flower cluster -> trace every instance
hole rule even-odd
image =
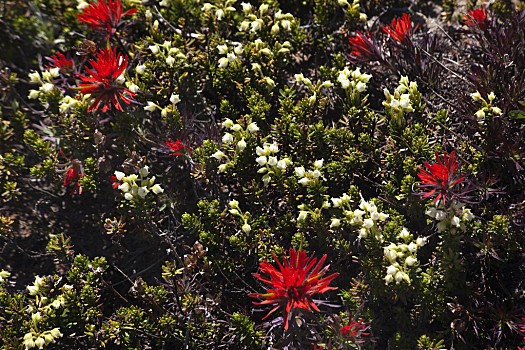
[[[177,62],[180,63],[186,60],[186,55],[177,47],[172,45],[172,41],[164,41],[162,44],[154,43],[148,47],[151,52],[156,58],[160,58],[169,68],[173,68]],[[141,74],[145,73],[141,70],[146,66],[137,66],[137,73]]]
[[[149,177],[149,166],[145,166],[139,170],[139,175],[135,174],[127,176],[122,172],[118,171],[115,171],[115,179],[118,183],[117,188],[122,191],[126,200],[131,201],[138,201],[144,199],[150,191],[157,195],[165,191],[161,186],[155,183],[155,176]]]
[[[60,76],[60,68],[56,67],[42,71],[42,76],[37,72],[31,73],[28,75],[32,83],[37,83],[41,84],[38,90],[30,89],[28,97],[30,99],[36,99],[46,94],[50,94],[56,92],[57,90],[54,84],[54,80]]]
[[[225,55],[225,57],[221,57],[218,62],[220,68],[225,68],[229,66],[235,66],[240,64],[240,60],[237,55],[241,55],[244,51],[242,44],[239,44],[232,49],[234,50],[229,50],[228,46],[225,44],[217,46],[217,50],[220,55]]]
[[[274,17],[273,24],[271,29],[271,33],[275,35],[279,33],[281,29],[285,30],[286,31],[290,31],[291,29],[292,20],[294,19],[293,15],[289,13],[285,13],[283,14],[281,10],[279,10],[274,13]]]
[[[166,142],[167,147],[173,151],[175,152],[171,155],[179,155],[179,156],[187,153],[191,151],[192,148],[187,146],[187,145],[182,143],[178,138],[175,143],[170,138],[170,142]]]
[[[0,272],[0,283],[4,282],[6,278],[7,279],[11,274],[11,273],[2,269]]]
[[[456,173],[458,166],[458,164],[455,158],[455,153],[453,150],[448,157],[446,151],[444,154],[443,161],[435,151],[435,155],[437,162],[431,165],[427,162],[425,162],[428,172],[420,167],[419,170],[418,177],[424,182],[420,187],[431,190],[422,195],[424,197],[428,197],[434,194],[438,194],[434,200],[437,204],[441,199],[445,205],[448,198],[452,193],[452,187],[464,180],[466,178]]]
[[[369,327],[367,324],[365,324],[363,319],[353,321],[349,320],[349,325],[344,326],[340,329],[340,333],[345,339],[350,340],[355,343],[362,342],[361,336],[367,336],[371,333],[365,332]]]
[[[474,217],[470,209],[466,208],[464,204],[457,201],[453,200],[448,208],[446,208],[440,203],[436,202],[434,207],[430,207],[425,213],[428,216],[438,221],[437,226],[438,233],[447,230],[452,234],[455,234],[458,229],[464,232],[466,228],[465,223],[471,221]]]
[[[134,14],[137,10],[136,8],[131,9],[123,13],[123,7],[120,0],[107,0],[97,0],[97,2],[90,1],[90,6],[83,8],[83,13],[77,15],[78,19],[83,22],[96,31],[107,32],[107,37],[108,37],[115,33],[116,29],[121,23],[121,17]]]
[[[394,114],[398,115],[399,113],[402,117],[403,112],[414,112],[410,98],[410,94],[411,90],[417,91],[417,83],[413,82],[408,82],[408,77],[402,77],[400,81],[400,85],[396,88],[393,95],[389,92],[387,88],[384,89],[384,93],[387,100],[383,102],[383,106]]]
[[[371,38],[368,32],[365,35],[358,31],[357,31],[355,36],[349,39],[349,44],[352,51],[350,55],[351,61],[362,63],[367,63],[377,61],[381,61],[382,57],[381,52],[379,48]]]
[[[45,286],[46,282],[45,278],[44,278],[37,276],[36,276],[32,286],[27,286],[27,290],[28,289],[30,295],[37,295],[42,287]]]
[[[201,9],[204,12],[209,12],[213,11],[213,13],[218,21],[221,21],[227,13],[234,12],[237,10],[232,6],[236,1],[237,0],[226,0],[225,4],[220,4],[214,5],[210,3],[204,3]]]
[[[387,285],[392,282],[401,283],[403,280],[410,284],[411,282],[410,278],[407,272],[409,267],[416,265],[417,261],[417,250],[421,247],[425,245],[427,241],[426,238],[419,237],[414,241],[412,235],[404,226],[398,235],[398,238],[403,239],[402,243],[390,243],[388,246],[384,247],[384,255],[389,265],[386,271],[385,282]]]
[[[337,287],[330,287],[329,283],[340,274],[338,272],[324,278],[329,266],[322,267],[326,259],[326,255],[323,256],[315,266],[317,258],[306,258],[306,252],[300,251],[290,248],[290,259],[287,261],[283,253],[283,264],[281,264],[272,252],[273,259],[277,262],[278,269],[266,261],[260,264],[261,268],[263,274],[267,274],[269,278],[265,277],[261,274],[253,273],[254,277],[272,286],[264,293],[252,293],[248,295],[251,297],[266,299],[261,302],[254,302],[255,305],[270,305],[274,308],[264,317],[266,318],[280,307],[284,305],[284,328],[288,329],[292,313],[297,308],[309,311],[312,309],[319,311],[317,306],[312,299],[312,295],[328,291],[337,289]]]
[[[388,34],[396,41],[406,45],[410,44],[411,39],[410,37],[412,33],[416,30],[418,26],[416,26],[412,32],[411,27],[410,15],[404,13],[401,18],[393,19],[391,26],[383,26],[382,29]]]
[[[361,93],[366,91],[367,87],[367,84],[372,76],[365,73],[361,73],[359,67],[352,71],[351,72],[346,66],[341,72],[340,70],[337,80],[341,85],[341,86],[346,92],[351,104],[356,106],[360,105],[361,100],[360,95]]]
[[[50,68],[58,68],[63,71],[68,72],[72,71],[74,67],[74,63],[73,60],[69,60],[61,53],[58,52],[50,58],[53,63]]]
[[[359,226],[358,233],[358,239],[372,237],[379,242],[383,242],[384,238],[379,228],[378,223],[386,220],[390,215],[378,211],[376,205],[373,200],[367,201],[366,202],[362,196],[358,209],[352,210],[351,204],[352,200],[347,194],[343,194],[340,198],[331,198],[334,208],[341,208],[345,217],[344,219],[350,224]],[[330,226],[331,229],[338,228],[341,224],[341,219],[336,218],[332,218]]]
[[[317,160],[313,163],[313,169],[306,171],[303,166],[295,168],[295,175],[299,178],[298,182],[304,186],[313,185],[319,182],[319,180],[322,176],[321,169],[323,165],[323,159]]]
[[[256,161],[261,168],[257,171],[264,174],[262,180],[266,186],[270,182],[273,175],[279,176],[285,171],[288,166],[292,164],[291,160],[287,157],[279,159],[276,154],[280,151],[279,150],[278,146],[275,142],[271,144],[269,143],[264,143],[263,147],[257,146],[256,151],[257,156]]]
[[[309,92],[313,95],[309,97],[309,103],[313,106],[317,100],[317,96],[321,95],[322,89],[325,88],[330,88],[333,86],[332,82],[328,80],[322,82],[318,81],[314,85],[309,78],[304,77],[303,73],[299,73],[294,76],[297,83],[302,83],[308,87]]]
[[[234,122],[227,117],[222,124],[222,127],[228,130],[222,137],[223,149],[228,153],[229,150],[234,150],[235,155],[242,153],[246,149],[247,145],[246,140],[253,137],[259,130],[259,128],[255,122],[250,123],[244,128],[239,124]],[[229,167],[233,166],[233,162],[230,160],[228,155],[221,150],[217,150],[211,157],[220,160],[225,159],[227,163],[220,164],[218,170],[219,173],[225,172]]]
[[[248,212],[243,213],[240,208],[239,206],[239,202],[235,200],[231,200],[229,203],[229,212],[233,215],[238,216],[243,220],[242,231],[246,234],[250,233],[251,229],[251,227],[248,222],[250,215]]]
[[[97,52],[97,58],[90,61],[91,69],[87,68],[85,70],[92,76],[90,77],[76,73],[86,84],[80,84],[78,88],[83,95],[89,94],[96,99],[88,110],[90,112],[98,108],[99,104],[103,104],[102,112],[106,112],[111,102],[118,110],[123,111],[118,99],[121,99],[128,104],[131,103],[130,98],[134,97],[135,93],[123,86],[125,79],[122,75],[125,71],[128,64],[127,58],[116,52],[116,48],[112,50],[109,46]],[[126,98],[125,94],[129,95]]]
[[[23,340],[23,344],[26,350],[30,349],[34,347],[38,347],[39,349],[43,349],[47,345],[56,341],[54,340],[63,336],[58,327],[53,329],[39,333],[35,333],[31,332],[25,334]]]
[[[473,10],[470,10],[468,14],[464,16],[464,23],[470,27],[474,28],[479,27],[484,32],[487,27],[488,23],[488,19],[487,17],[488,13],[487,9],[483,6],[481,8]]]
[[[499,107],[493,106],[493,102],[496,98],[495,94],[492,92],[487,96],[488,102],[481,95],[478,90],[470,95],[473,101],[477,102],[481,101],[482,105],[480,109],[475,113],[476,118],[477,116],[478,123],[483,124],[486,116],[501,115],[503,111]]]

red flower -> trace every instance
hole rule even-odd
[[[191,147],[189,147],[183,143],[182,144],[178,138],[175,144],[171,139],[171,137],[169,142],[166,142],[167,147],[174,151],[173,155],[181,155],[187,151],[191,151]]]
[[[97,3],[90,1],[90,6],[84,9],[82,14],[78,14],[77,17],[80,21],[84,22],[93,29],[99,31],[107,31],[109,36],[115,33],[116,29],[121,22],[121,18],[126,15],[133,15],[138,10],[135,8],[131,9],[123,13],[123,7],[120,0],[109,0],[109,4],[104,0],[98,0]]]
[[[58,68],[65,71],[69,71],[73,70],[73,61],[71,60],[66,59],[66,57],[61,53],[56,53],[55,55],[51,56],[51,60],[55,63],[50,67],[53,68]]]
[[[122,108],[118,100],[119,98],[129,104],[130,100],[124,96],[124,93],[131,97],[135,97],[135,93],[117,83],[116,80],[125,70],[128,64],[127,58],[120,54],[116,55],[116,49],[112,50],[107,46],[97,54],[96,60],[92,59],[90,62],[92,69],[86,68],[91,77],[84,76],[76,73],[83,81],[89,84],[79,84],[80,93],[89,94],[96,98],[94,102],[89,108],[89,112],[97,108],[100,102],[104,102],[102,112],[105,112],[109,107],[110,102],[118,109],[122,111]]]
[[[78,192],[79,196],[82,192],[82,188],[79,181],[84,175],[81,163],[76,160],[71,160],[70,164],[66,171],[64,178],[64,187],[74,183],[74,186],[70,194],[74,194]]]
[[[418,177],[423,181],[422,187],[432,189],[422,197],[427,197],[436,193],[438,194],[434,202],[438,202],[441,198],[446,205],[446,198],[449,192],[454,185],[464,180],[465,178],[455,174],[458,167],[458,165],[455,159],[455,153],[453,150],[447,159],[447,152],[444,152],[443,162],[436,151],[435,154],[437,162],[431,165],[427,162],[424,162],[430,173],[420,168],[419,169]]]
[[[118,186],[122,184],[122,180],[118,180],[116,176],[111,176],[110,181],[112,182],[112,186],[114,189],[118,188]]]
[[[392,37],[392,38],[400,43],[407,44],[410,42],[411,27],[410,14],[409,16],[405,12],[401,18],[393,19],[391,26],[383,26],[382,29]],[[415,31],[418,26],[416,26],[414,30]]]
[[[470,10],[468,14],[464,16],[465,24],[466,24],[471,27],[474,27],[479,26],[480,29],[484,31],[488,25],[488,21],[487,16],[488,12],[486,8],[482,6],[480,9]]]
[[[349,42],[352,49],[351,55],[353,59],[358,61],[365,62],[381,60],[381,54],[379,49],[371,39],[368,32],[366,36],[360,32],[358,30],[356,34],[353,38],[349,38]]]
[[[352,339],[356,337],[356,336],[365,335],[369,335],[369,333],[364,333],[363,331],[367,329],[367,326],[364,324],[362,319],[358,320],[360,321],[354,321],[350,324],[341,328],[340,331],[341,335],[348,339]]]
[[[288,263],[283,255],[283,265],[281,265],[273,253],[271,254],[278,265],[278,269],[266,261],[260,264],[262,272],[268,274],[270,278],[266,278],[259,274],[253,273],[256,278],[272,286],[266,293],[253,293],[249,294],[250,297],[265,298],[262,302],[254,302],[255,305],[271,305],[275,307],[263,318],[266,318],[280,307],[285,305],[284,314],[285,329],[288,329],[288,325],[290,316],[290,311],[294,308],[301,308],[309,311],[312,307],[315,311],[320,311],[312,299],[312,295],[318,293],[323,293],[327,291],[337,289],[337,287],[329,287],[328,284],[340,274],[335,273],[327,277],[321,278],[328,271],[329,265],[321,268],[326,259],[326,254],[322,257],[313,270],[309,272],[316,262],[317,258],[306,258],[306,253],[290,248],[290,259]]]

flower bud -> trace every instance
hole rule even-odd
[[[243,137],[238,143],[237,142],[236,148],[238,152],[242,152],[247,146],[246,142],[245,141]]]
[[[247,234],[249,234],[251,230],[251,226],[247,223],[245,223],[242,227],[242,231]]]

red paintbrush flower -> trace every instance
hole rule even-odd
[[[109,108],[110,101],[117,109],[123,111],[118,98],[129,104],[130,100],[123,94],[125,93],[131,97],[135,97],[135,93],[117,83],[117,79],[125,70],[128,64],[127,58],[120,54],[116,55],[116,49],[111,50],[108,46],[98,53],[96,59],[90,60],[91,69],[87,68],[85,69],[92,77],[87,77],[77,73],[77,75],[85,82],[89,84],[80,84],[78,88],[82,94],[90,94],[96,98],[94,102],[89,108],[89,112],[97,108],[101,101],[103,105],[102,113]]]
[[[358,320],[360,321],[354,321],[350,324],[343,327],[340,330],[341,335],[347,339],[353,340],[355,341],[359,341],[359,339],[355,339],[363,335],[367,336],[371,333],[367,333],[363,332],[369,327],[365,324],[364,324],[362,319]]]
[[[188,152],[186,151],[191,151],[191,147],[189,147],[186,145],[182,143],[181,143],[179,139],[174,143],[170,137],[170,141],[168,142],[166,142],[167,147],[176,152],[172,154],[175,155],[183,155],[181,154]]]
[[[409,16],[405,12],[401,18],[393,19],[391,26],[383,26],[382,29],[394,39],[400,43],[406,44],[410,43],[411,27],[410,14]],[[418,27],[416,25],[414,32]]]
[[[488,12],[486,8],[482,6],[480,9],[470,10],[468,14],[464,16],[464,18],[465,24],[471,27],[476,27],[478,26],[483,31],[487,28],[488,22],[487,16]]]
[[[82,167],[80,162],[76,160],[72,160],[71,163],[67,169],[64,178],[64,186],[67,186],[74,182],[74,187],[70,193],[73,194],[77,193],[80,195],[82,192],[82,188],[79,181],[84,175]]]
[[[276,257],[271,253],[278,265],[278,269],[266,261],[260,264],[262,272],[270,276],[267,279],[260,274],[252,273],[256,278],[272,286],[266,293],[252,293],[248,295],[252,297],[267,299],[261,302],[254,302],[255,305],[271,305],[275,307],[263,318],[266,318],[280,307],[285,306],[283,318],[285,324],[284,326],[287,330],[291,311],[295,308],[301,308],[309,311],[312,307],[315,311],[320,311],[312,299],[311,295],[337,289],[327,285],[340,274],[335,273],[327,277],[322,278],[327,272],[329,265],[321,268],[326,259],[326,254],[322,257],[313,270],[309,272],[316,262],[317,258],[306,258],[306,253],[290,248],[290,259],[288,263],[285,258],[283,253],[283,265],[281,265]]]
[[[60,70],[69,71],[73,70],[73,61],[71,60],[66,59],[66,57],[61,53],[57,53],[51,57],[52,62],[55,62],[49,67],[54,68],[59,68]]]
[[[98,0],[96,3],[92,1],[90,2],[90,6],[84,9],[82,14],[78,14],[77,17],[80,21],[84,22],[93,29],[99,31],[107,31],[108,37],[116,32],[116,28],[121,24],[121,18],[126,15],[133,15],[138,10],[135,8],[131,9],[123,13],[123,7],[120,0],[109,0],[109,4],[104,0]]]
[[[437,162],[430,165],[427,161],[425,164],[429,171],[428,172],[421,168],[419,168],[420,173],[418,173],[418,177],[424,182],[421,187],[430,189],[430,192],[425,193],[423,197],[427,197],[437,193],[437,197],[435,199],[435,203],[442,199],[444,204],[446,204],[446,199],[452,187],[465,179],[465,178],[455,173],[458,167],[458,165],[455,159],[455,153],[453,150],[447,158],[447,154],[445,151],[443,160],[442,161],[437,152],[435,152]]]
[[[357,30],[356,35],[348,40],[352,49],[351,56],[355,61],[364,62],[376,61],[381,60],[381,53],[379,49],[371,39],[368,31],[366,36]]]

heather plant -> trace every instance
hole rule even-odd
[[[235,1],[33,0],[0,3],[0,60],[0,347],[10,349],[65,349],[69,348],[284,349],[518,349],[523,346],[524,295],[523,178],[523,8],[498,1],[488,8],[444,0],[441,6],[447,21],[430,13],[427,2],[332,1]]]

